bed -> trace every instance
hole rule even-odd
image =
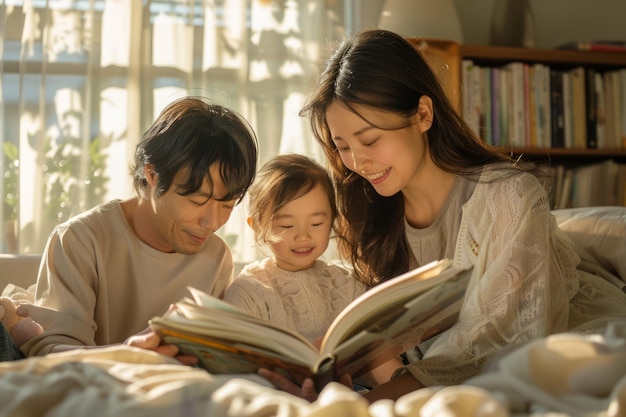
[[[604,335],[559,334],[533,341],[503,354],[482,374],[461,385],[446,387],[432,387],[408,394],[396,401],[380,401],[369,404],[358,394],[337,383],[328,384],[315,402],[311,403],[273,388],[258,375],[211,375],[203,370],[184,366],[171,359],[152,352],[123,346],[73,351],[0,364],[0,416],[237,416],[371,416],[376,417],[407,416],[598,416],[609,417],[626,416],[626,323],[613,323]],[[626,276],[626,207],[596,207],[588,209],[573,209],[554,211],[557,222],[573,240],[585,268],[609,271],[616,285],[626,285],[621,279]],[[2,255],[0,259],[0,286],[6,294],[17,298],[29,296],[28,287],[34,281],[38,266],[38,257]]]

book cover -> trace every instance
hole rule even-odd
[[[200,360],[200,366],[215,374],[255,373],[261,366],[276,371],[300,384],[305,377],[313,378],[318,389],[347,372],[354,377],[360,376],[427,339],[447,329],[456,322],[472,270],[455,268],[450,260],[441,260],[423,266],[380,284],[354,300],[336,318],[328,329],[319,349],[299,334],[248,314],[223,301],[190,287],[191,296],[175,304],[176,308],[163,315],[150,320],[150,325],[166,342],[178,345],[182,353],[196,355]]]

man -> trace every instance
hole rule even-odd
[[[114,200],[79,215],[56,227],[47,242],[38,279],[34,305],[29,307],[30,316],[44,327],[44,333],[29,340],[20,348],[27,357],[73,349],[123,343],[155,350],[174,357],[179,352],[175,346],[163,345],[153,333],[142,331],[152,317],[163,314],[168,307],[188,294],[187,287],[192,286],[219,297],[232,279],[234,269],[231,253],[224,241],[213,233],[228,220],[234,206],[240,201],[254,178],[257,160],[257,142],[254,132],[242,117],[223,107],[195,98],[183,98],[169,105],[146,132],[137,146],[132,169],[136,196],[124,201]],[[194,359],[178,359],[193,363]]]

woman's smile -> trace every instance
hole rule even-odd
[[[363,174],[368,181],[373,184],[378,184],[385,180],[388,176],[391,170],[391,167],[389,167],[384,170],[373,174]]]

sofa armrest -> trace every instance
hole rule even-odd
[[[38,273],[41,259],[41,255],[26,255],[0,254],[0,291],[4,290],[9,284],[13,284],[19,287],[26,289],[30,286],[36,283]]]

